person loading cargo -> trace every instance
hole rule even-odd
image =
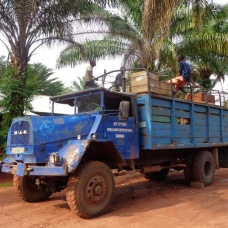
[[[184,61],[184,57],[185,58],[183,55],[179,55],[177,58],[178,64],[178,74],[175,78],[171,78],[173,79],[167,81],[167,83],[172,83],[173,87],[174,94],[179,90],[183,91],[182,88],[186,83],[191,81],[191,70],[189,64]]]

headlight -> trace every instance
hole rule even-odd
[[[80,140],[81,139],[81,135],[77,135],[77,139]]]
[[[60,162],[60,155],[56,152],[54,152],[50,154],[49,160],[52,164],[56,164]]]
[[[91,133],[91,139],[97,139],[98,137],[97,133],[93,133],[92,135]]]

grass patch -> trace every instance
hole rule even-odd
[[[8,187],[13,186],[13,183],[11,182],[6,182],[4,183],[0,183],[0,188]]]

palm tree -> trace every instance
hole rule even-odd
[[[33,80],[36,82],[37,86],[37,93],[40,95],[46,95],[51,96],[60,95],[64,90],[64,84],[56,78],[52,77],[53,73],[52,69],[48,68],[44,65],[40,63],[36,63],[31,65],[29,64],[27,73],[28,73],[27,83],[28,83]]]
[[[228,17],[228,5],[222,6],[211,4],[205,8],[205,13],[203,18],[202,16],[202,22],[204,26],[199,31],[192,22],[191,17],[186,17],[186,15],[180,13],[179,17],[174,21],[171,28],[173,37],[180,36],[181,38],[181,42],[175,44],[177,52],[184,54],[189,59],[190,59],[194,69],[193,75],[194,75],[196,80],[203,86],[208,89],[212,89],[217,82],[224,79],[225,76],[228,72],[228,27],[227,23]],[[212,74],[216,76],[215,80],[209,79]]]
[[[72,85],[69,89],[69,91],[73,92],[74,91],[80,91],[86,89],[86,87],[84,77],[78,77],[79,83],[78,81],[74,81],[73,80]]]
[[[108,56],[114,57],[117,56],[123,56],[123,63],[126,67],[136,62],[139,62],[141,66],[150,69],[154,69],[156,61],[160,55],[160,51],[165,41],[169,36],[172,19],[176,13],[179,6],[184,6],[185,4],[193,6],[195,18],[202,18],[202,6],[207,2],[204,0],[197,0],[187,1],[179,0],[175,1],[171,0],[147,0],[143,1],[139,0],[132,1],[128,0],[123,1],[119,0],[121,14],[113,14],[98,8],[93,15],[89,15],[84,18],[84,22],[90,22],[105,23],[107,28],[103,39],[92,39],[82,42],[83,49],[79,49],[78,46],[72,44],[62,51],[58,60],[59,67],[67,65],[75,65],[92,58],[102,58]]]
[[[11,93],[11,98],[8,103],[9,111],[11,117],[22,116],[24,112],[25,106],[24,100],[29,97],[22,91],[27,82],[27,69],[29,61],[34,52],[42,45],[46,44],[50,45],[58,41],[73,42],[73,22],[78,19],[79,15],[83,15],[83,13],[88,12],[92,13],[94,4],[92,0],[64,0],[66,1],[52,0],[48,1],[44,0],[0,0],[0,32],[5,38],[0,40],[5,45],[9,52],[13,69],[10,75],[11,79],[18,82],[20,90],[16,90]],[[104,5],[106,1],[96,1]]]

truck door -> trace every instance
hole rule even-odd
[[[134,117],[130,117],[126,120],[124,121],[120,121],[118,117],[119,116],[116,116],[108,115],[104,122],[104,126],[105,138],[112,141],[118,150],[122,155],[125,159],[135,159],[139,157],[138,133]]]

